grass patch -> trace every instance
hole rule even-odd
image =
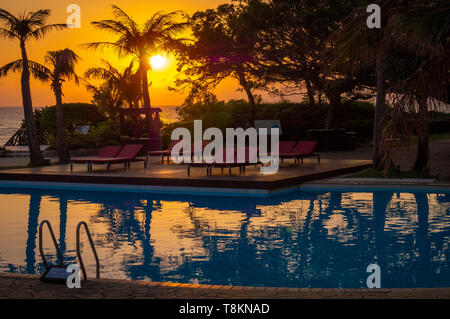
[[[348,178],[393,178],[416,179],[430,179],[436,177],[421,171],[415,171],[413,170],[404,172],[395,170],[389,171],[386,176],[385,176],[383,171],[379,171],[372,168],[368,168],[352,175],[345,177]]]
[[[444,140],[449,140],[450,138],[450,133],[444,133],[442,134],[433,134],[429,136],[429,141],[432,142]],[[413,136],[411,140],[413,144],[417,144],[418,140],[418,138],[417,136]]]
[[[450,139],[450,133],[446,133],[442,134],[436,134],[430,135],[430,141],[435,141],[446,140]]]

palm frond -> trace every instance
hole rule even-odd
[[[29,12],[26,17],[27,22],[28,20],[29,26],[32,28],[45,26],[44,25],[51,13],[51,9],[41,9],[33,12]]]
[[[10,27],[11,27],[17,24],[19,20],[14,15],[9,12],[5,10],[0,8],[0,21],[2,21],[8,25]]]
[[[85,71],[84,76],[85,78],[89,79],[96,78],[105,79],[114,75],[112,73],[111,71],[101,67],[92,67]]]
[[[137,52],[120,44],[112,42],[90,42],[92,43],[88,43],[82,44],[82,47],[89,49],[93,49],[95,50],[100,49],[102,50],[106,48],[112,48],[118,52],[119,56],[121,56],[127,54],[137,54]]]
[[[44,58],[47,64],[53,66],[53,71],[54,77],[57,77],[59,79],[65,78],[69,79],[69,80],[73,78],[78,85],[79,82],[78,77],[75,72],[75,66],[78,62],[80,58],[75,52],[67,48],[63,50],[51,51],[47,51],[45,58]]]
[[[99,21],[95,21],[91,22],[92,25],[98,29],[107,31],[111,33],[128,36],[131,35],[132,31],[120,21],[110,20],[103,20]]]
[[[39,39],[43,37],[49,32],[55,30],[62,30],[66,28],[68,28],[67,24],[53,24],[51,25],[46,25],[34,30],[35,31],[30,32],[29,37],[36,39]]]
[[[5,65],[0,68],[0,77],[3,77],[7,75],[11,72],[16,72],[22,69],[22,59],[20,59],[9,63]]]
[[[114,5],[112,5],[113,11],[114,16],[120,21],[126,24],[128,27],[133,33],[137,33],[139,31],[137,23],[127,14],[120,8],[118,6]]]
[[[0,37],[3,37],[7,39],[12,39],[17,38],[17,35],[13,32],[9,30],[4,28],[0,28]]]
[[[51,77],[51,71],[47,68],[41,64],[37,62],[28,60],[28,66],[31,73],[34,78],[41,81],[48,81]],[[23,62],[22,58],[7,64],[0,68],[0,77],[6,76],[8,73],[21,71],[23,68]]]
[[[34,78],[43,82],[51,81],[52,77],[52,71],[43,65],[37,62],[32,61],[28,61],[29,68],[31,73]]]
[[[399,18],[403,24],[403,27],[418,38],[431,44],[432,45],[442,45],[448,40],[450,32],[450,5],[447,3],[443,3],[430,7],[426,6],[424,7],[414,8],[398,14]]]

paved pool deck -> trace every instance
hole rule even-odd
[[[370,166],[370,161],[361,159],[323,159],[318,163],[316,158],[305,159],[303,164],[294,165],[293,161],[286,161],[282,163],[277,173],[272,175],[261,175],[260,167],[250,166],[246,168],[245,174],[241,174],[238,168],[233,168],[230,176],[228,169],[214,168],[212,176],[207,176],[205,168],[191,168],[191,173],[188,177],[186,165],[166,164],[162,165],[158,158],[153,158],[145,169],[142,162],[132,163],[129,170],[125,169],[123,164],[113,165],[109,171],[102,165],[94,166],[94,170],[88,173],[86,165],[75,165],[72,172],[69,165],[56,165],[43,167],[0,170],[0,183],[12,186],[28,186],[32,184],[44,186],[45,183],[53,183],[53,186],[77,188],[81,189],[98,186],[112,190],[117,189],[121,191],[146,191],[166,193],[174,192],[190,194],[201,193],[217,194],[267,196],[288,191],[296,191],[298,186],[305,182],[327,178],[355,172]]]
[[[0,298],[15,299],[145,299],[362,299],[450,299],[450,288],[399,289],[321,289],[299,288],[273,288],[203,285],[167,283],[107,279],[91,279],[82,283],[81,289],[69,289],[64,285],[41,282],[36,275],[0,273]]]

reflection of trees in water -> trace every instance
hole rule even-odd
[[[215,224],[210,224],[208,219],[196,215],[196,208],[211,208],[215,210],[224,210],[237,209],[231,205],[220,205],[216,202],[209,207],[207,202],[192,202],[186,211],[194,228],[194,236],[201,241],[202,247],[208,253],[208,261],[191,259],[182,254],[183,261],[178,268],[167,272],[158,279],[154,276],[160,274],[158,267],[151,267],[155,262],[152,257],[154,252],[150,239],[150,220],[154,202],[148,201],[144,228],[135,218],[135,210],[144,208],[137,202],[126,209],[115,204],[107,204],[100,215],[111,219],[112,231],[132,243],[141,241],[143,249],[143,265],[136,266],[137,256],[130,256],[126,272],[131,278],[147,276],[155,280],[169,280],[175,277],[177,281],[186,282],[197,276],[201,283],[210,280],[219,284],[258,284],[263,280],[265,285],[303,286],[345,286],[354,281],[354,286],[364,285],[366,276],[365,270],[368,263],[377,262],[383,270],[396,274],[404,268],[405,263],[401,258],[402,252],[414,252],[413,238],[405,238],[401,247],[397,247],[388,260],[383,260],[388,248],[396,245],[391,238],[395,233],[389,235],[387,240],[385,231],[386,209],[391,201],[393,193],[387,192],[374,192],[373,197],[374,215],[361,214],[354,208],[342,207],[342,193],[332,192],[327,194],[317,194],[317,200],[309,199],[310,206],[303,224],[297,223],[293,229],[267,224],[249,232],[252,216],[248,214],[240,215],[240,229],[232,236],[220,236],[228,231]],[[428,203],[425,198],[417,201],[419,214],[418,245],[420,252],[417,261],[429,271],[429,266],[422,261],[430,261],[427,225]],[[341,231],[348,236],[348,240],[342,242],[331,236],[323,223],[337,212],[344,216],[345,226]],[[183,230],[173,229],[180,236],[186,235]],[[418,270],[418,275],[422,274],[423,270]],[[410,273],[405,275],[410,279]],[[251,209],[247,202],[247,209]]]
[[[153,280],[159,280],[160,269],[158,259],[154,260],[154,248],[151,243],[151,223],[152,211],[162,208],[160,201],[154,201],[148,198],[145,205],[141,200],[135,199],[129,199],[120,201],[106,201],[102,203],[102,208],[97,215],[109,221],[110,230],[115,236],[114,244],[115,248],[119,248],[122,243],[130,244],[134,246],[141,244],[143,251],[142,256],[129,254],[123,264],[128,277],[132,279],[141,279],[145,277],[149,277]],[[142,211],[145,213],[143,225],[137,218],[137,214]],[[142,265],[136,264],[142,262]]]
[[[161,259],[154,257],[154,248],[151,238],[151,225],[152,211],[161,210],[161,195],[156,201],[151,198],[144,200],[134,195],[102,195],[77,196],[76,200],[88,201],[101,204],[102,208],[91,222],[105,221],[114,237],[113,244],[116,249],[124,245],[142,248],[142,254],[130,253],[124,257],[122,268],[130,279],[143,279],[147,277],[157,281],[171,281],[188,282],[193,278],[198,278],[200,283],[247,285],[338,287],[351,285],[355,287],[364,286],[367,275],[365,271],[368,263],[376,262],[381,266],[383,278],[391,278],[388,282],[397,282],[399,286],[413,285],[412,280],[417,280],[416,286],[421,286],[438,279],[442,282],[443,277],[434,274],[435,270],[447,271],[449,267],[444,241],[450,230],[429,234],[429,202],[426,194],[415,193],[418,215],[418,225],[409,222],[408,227],[417,227],[416,231],[403,233],[390,229],[386,230],[386,209],[391,206],[393,192],[373,192],[373,214],[360,214],[356,205],[343,205],[342,193],[336,192],[308,194],[304,199],[302,193],[273,199],[240,199],[182,198],[176,200],[190,203],[186,212],[194,231],[187,234],[181,229],[175,228],[167,231],[177,232],[178,236],[194,236],[206,253],[207,260],[198,260],[181,251],[179,258],[181,262],[178,268],[167,271],[161,268]],[[252,226],[252,219],[261,215],[260,207],[284,207],[280,204],[301,199],[307,204],[300,223],[289,205],[285,212],[280,208],[279,214],[285,214],[291,221],[289,228],[272,221]],[[27,271],[34,268],[40,195],[34,193],[30,199],[27,250]],[[232,231],[197,212],[206,210],[242,212],[235,214],[239,227]],[[67,216],[67,200],[73,200],[70,195],[58,194],[60,198],[60,242],[65,251],[65,228]],[[325,222],[335,214],[341,214],[344,221],[334,233],[325,228]],[[400,210],[394,214],[408,217],[409,211],[402,211],[400,206]],[[167,201],[176,201],[170,196]],[[102,242],[103,247],[111,242]]]
[[[214,283],[225,284],[232,282],[236,284],[262,284],[261,279],[265,285],[276,285],[295,286],[301,284],[307,285],[313,282],[318,282],[328,275],[314,273],[324,265],[332,263],[336,255],[344,256],[349,250],[338,243],[328,240],[327,235],[322,226],[325,218],[336,210],[342,210],[340,194],[332,194],[331,200],[325,210],[321,211],[321,200],[317,200],[317,209],[315,209],[313,199],[309,199],[309,207],[303,227],[298,222],[294,228],[278,227],[273,224],[264,225],[260,229],[249,232],[251,217],[242,218],[240,230],[236,236],[219,236],[226,230],[216,229],[203,220],[198,220],[193,207],[189,208],[189,215],[195,228],[195,234],[203,241],[203,247],[210,253],[208,262],[198,261],[187,261],[168,276],[182,275],[182,281],[189,281],[194,274],[198,274],[199,279],[218,278]],[[328,276],[335,276],[337,281],[340,282],[339,276],[348,277],[348,273],[332,274]],[[347,212],[353,220],[357,215],[353,212]],[[222,277],[222,282],[217,281]],[[349,224],[353,226],[353,222]]]
[[[42,271],[44,266],[43,265],[40,258],[39,252],[36,248],[38,234],[39,219],[42,197],[45,195],[35,191],[30,193],[30,198],[28,214],[27,232],[25,268],[25,272],[32,274],[37,271],[35,270]],[[66,237],[67,215],[67,199],[63,194],[59,196],[60,209],[59,214],[59,239],[58,244],[65,263],[68,264],[74,261],[74,257],[67,259],[66,252]],[[53,251],[53,244],[52,246],[52,250],[46,251],[46,255],[49,260],[50,261],[56,258],[56,251]],[[40,259],[36,265],[36,260],[37,256]],[[45,232],[44,237],[49,234]]]
[[[428,198],[426,193],[418,193],[414,195],[417,204],[418,218],[417,241],[417,250],[419,255],[415,263],[415,278],[419,287],[424,287],[429,282],[433,280],[428,274],[428,276],[421,270],[426,270],[431,268],[430,261],[430,249],[428,232],[429,228],[429,209]]]
[[[31,193],[30,197],[28,217],[28,221],[26,249],[26,257],[25,261],[26,265],[26,273],[33,274],[35,271],[36,254],[35,253],[37,233],[38,231],[38,221],[40,209],[41,199],[41,195],[39,194]]]
[[[60,210],[59,231],[59,246],[61,254],[64,258],[66,251],[66,237],[67,219],[67,215],[68,203],[66,198],[63,193],[59,198]]]
[[[374,262],[379,265],[383,273],[387,270],[387,264],[385,258],[384,260],[386,245],[384,227],[385,229],[386,211],[387,207],[391,200],[394,193],[380,192],[373,192],[373,207],[374,211],[373,214],[374,226],[373,232],[375,241],[374,244],[375,247]]]

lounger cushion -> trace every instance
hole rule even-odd
[[[71,158],[71,162],[76,163],[85,163],[90,162],[94,160],[96,160],[100,158],[115,158],[121,149],[123,147],[119,146],[104,146],[100,151],[96,157],[77,157]]]

